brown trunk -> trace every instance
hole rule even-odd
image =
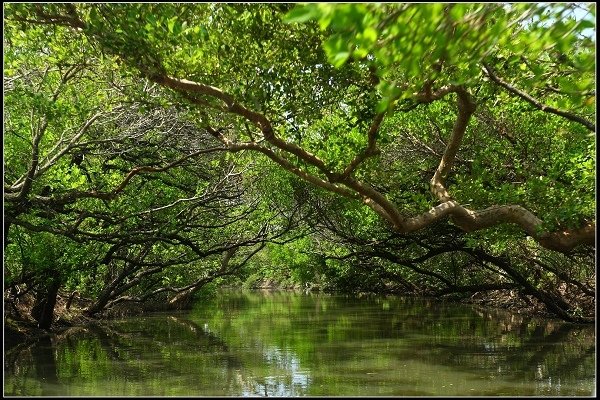
[[[202,286],[199,286],[180,293],[173,297],[168,303],[169,309],[182,310],[188,308],[194,295]]]
[[[38,328],[49,330],[52,324],[54,316],[54,310],[59,289],[61,285],[60,280],[56,279],[52,279],[48,287],[41,291],[38,295],[36,303],[32,309],[31,313],[32,315],[38,323]]]
[[[571,322],[588,323],[593,321],[585,318],[573,315],[570,305],[563,299],[557,296],[538,289],[530,283],[528,279],[511,266],[509,262],[501,257],[492,256],[480,250],[476,250],[471,253],[493,264],[500,268],[505,272],[518,284],[523,288],[525,294],[530,294],[543,304],[549,312],[566,321]]]
[[[66,309],[69,310],[74,299],[76,295],[80,295],[79,294],[77,291],[73,291],[69,297],[65,306]]]

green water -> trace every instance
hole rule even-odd
[[[43,340],[33,346],[14,348],[5,353],[4,395],[43,396],[360,396],[590,396],[595,395],[595,326],[580,326],[463,306],[395,297],[351,297],[281,292],[224,292],[214,299],[198,302],[192,311],[158,314],[107,321],[97,326],[73,328],[56,338]]]

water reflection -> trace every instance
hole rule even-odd
[[[86,395],[142,396],[223,395],[227,396],[384,395],[424,396],[439,395],[595,395],[595,327],[560,323],[424,300],[376,297],[359,298],[312,294],[237,292],[226,292],[211,301],[198,303],[193,311],[123,319],[70,330],[52,340],[48,338],[28,347],[18,346],[5,354],[5,395],[79,396]]]
[[[275,374],[262,377],[252,377],[247,381],[243,382],[241,396],[297,396],[306,395],[307,390],[310,382],[309,372],[305,371],[300,368],[300,361],[294,353],[288,350],[284,350],[271,346],[263,350],[263,358],[267,365],[271,367]]]

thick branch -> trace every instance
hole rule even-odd
[[[164,75],[156,75],[148,77],[153,81],[170,88],[180,91],[198,93],[210,96],[218,99],[224,102],[227,107],[227,111],[240,116],[251,122],[261,130],[265,139],[274,146],[298,157],[307,163],[316,167],[331,180],[335,180],[333,175],[326,166],[324,162],[313,154],[305,150],[293,143],[287,142],[276,136],[271,123],[265,115],[250,110],[235,101],[231,95],[218,88],[196,82],[183,79],[174,78]]]
[[[344,174],[335,174],[328,170],[322,160],[294,144],[286,142],[276,137],[270,122],[263,114],[251,111],[235,102],[232,96],[218,88],[186,80],[172,78],[162,75],[150,77],[157,83],[177,90],[194,92],[217,98],[224,102],[228,111],[243,117],[259,128],[268,142],[284,152],[295,155],[308,164],[316,167],[328,178],[328,182],[296,166],[281,154],[256,142],[233,143],[218,131],[209,128],[209,132],[223,142],[230,151],[251,150],[261,152],[288,171],[317,186],[352,199],[360,199],[388,222],[398,233],[408,233],[418,230],[447,217],[452,217],[457,225],[468,232],[506,223],[513,223],[520,226],[543,246],[551,249],[565,252],[580,244],[589,244],[595,241],[595,225],[592,224],[577,231],[570,231],[543,234],[539,233],[542,221],[526,209],[516,205],[493,207],[479,211],[473,211],[465,208],[452,199],[445,186],[445,181],[450,171],[466,130],[470,118],[475,110],[475,104],[466,90],[462,86],[448,85],[433,92],[429,86],[421,93],[415,95],[417,102],[426,103],[440,99],[450,93],[457,93],[458,116],[453,128],[452,134],[440,163],[431,181],[432,192],[442,203],[427,212],[412,218],[406,218],[401,214],[396,205],[375,189],[352,178],[351,173],[362,160],[365,152],[358,155],[346,169]],[[367,149],[374,148],[375,136],[380,123],[381,115],[374,122],[369,132],[370,140]]]
[[[479,230],[506,223],[510,223],[518,225],[529,235],[544,247],[555,251],[568,252],[580,244],[595,245],[595,223],[591,222],[579,229],[562,231],[550,233],[541,231],[542,221],[532,213],[523,207],[516,205],[493,206],[483,210],[477,211],[470,210],[462,206],[455,201],[448,201],[437,206],[425,213],[407,220],[406,226],[397,227],[397,232],[406,233],[416,231],[451,215],[456,225],[467,232]]]
[[[475,105],[467,91],[463,88],[455,88],[457,95],[458,115],[450,138],[444,153],[430,183],[433,194],[442,202],[450,200],[451,198],[445,186],[445,181],[453,165],[455,157],[462,142],[469,120],[475,110]]]

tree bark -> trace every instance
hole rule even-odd
[[[50,284],[46,287],[38,294],[36,303],[32,309],[31,314],[38,323],[38,327],[42,329],[49,330],[52,324],[54,317],[54,310],[58,293],[61,283],[59,279],[51,279]]]

